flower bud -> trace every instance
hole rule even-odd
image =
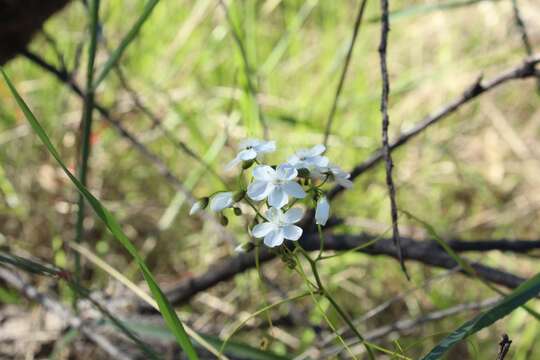
[[[228,218],[222,214],[220,218],[220,222],[222,226],[227,226],[229,222]]]
[[[254,163],[254,159],[250,159],[252,160],[247,160],[242,162],[242,169],[245,170],[250,168]]]
[[[308,179],[310,176],[310,171],[306,168],[301,168],[297,170],[298,172],[298,176],[302,178]]]
[[[233,198],[234,202],[238,202],[245,198],[246,192],[242,190],[241,190],[234,193],[234,197]]]
[[[194,203],[190,210],[189,214],[190,216],[195,214],[199,212],[207,207],[209,202],[209,198],[207,197],[203,197]]]
[[[318,198],[316,208],[315,216],[316,224],[324,226],[326,223],[329,217],[330,210],[330,206],[328,200],[325,196],[322,196]]]
[[[295,269],[297,263],[296,262],[294,259],[289,259],[287,262],[287,264],[288,268],[292,270]]]

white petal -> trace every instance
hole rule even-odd
[[[255,225],[252,230],[252,235],[257,238],[261,238],[265,236],[270,232],[276,229],[276,225],[272,223],[266,222]]]
[[[264,238],[264,244],[269,247],[274,247],[278,246],[282,244],[284,240],[283,232],[281,229],[277,229],[267,234]]]
[[[286,239],[295,241],[299,239],[301,237],[303,230],[299,227],[295,225],[288,225],[284,227],[283,228],[283,235]]]
[[[219,212],[229,207],[233,204],[233,193],[231,192],[221,192],[211,197],[210,202],[210,209],[215,212]]]
[[[250,199],[258,201],[262,200],[267,197],[274,187],[271,183],[263,181],[255,181],[249,185],[247,190],[247,194]]]
[[[256,180],[265,181],[271,181],[275,179],[276,177],[276,172],[274,169],[267,165],[257,165],[253,170],[253,176]]]
[[[241,149],[245,149],[249,147],[254,147],[258,146],[261,142],[260,140],[256,139],[246,139],[241,142],[240,141],[239,148]]]
[[[307,152],[309,155],[310,156],[317,156],[323,154],[326,149],[326,147],[324,145],[320,144],[318,144],[308,150]]]
[[[276,186],[273,190],[269,195],[268,200],[269,206],[274,207],[279,209],[285,205],[288,201],[288,197],[286,193],[282,190],[281,186]]]
[[[298,174],[298,173],[295,167],[290,164],[286,163],[279,165],[276,171],[277,175],[277,177],[281,180],[291,180],[295,178]]]
[[[283,217],[283,221],[288,224],[292,224],[297,222],[301,220],[303,216],[304,212],[301,208],[295,207],[290,209],[285,213]]]
[[[255,150],[259,153],[263,153],[274,152],[276,149],[276,145],[275,141],[268,141],[260,143],[256,147],[255,145]]]
[[[283,213],[281,209],[273,207],[271,207],[266,211],[265,216],[270,222],[277,224],[280,222],[283,215]]]
[[[296,155],[292,155],[287,159],[287,163],[295,167],[296,168],[298,168],[297,165],[298,164],[300,163],[300,158],[295,154]]]
[[[281,186],[284,191],[289,195],[295,198],[301,199],[305,197],[306,195],[305,191],[302,188],[299,184],[293,181],[291,181],[286,183]]]
[[[326,197],[321,197],[317,202],[316,210],[315,215],[316,224],[322,225],[324,226],[329,218],[330,206]]]
[[[257,155],[257,152],[253,149],[247,149],[239,152],[237,157],[241,160],[243,160],[243,161],[255,159]]]
[[[313,158],[312,157],[311,161],[314,165],[321,168],[329,166],[328,165],[329,161],[327,157],[323,156],[317,156]]]

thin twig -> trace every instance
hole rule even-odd
[[[389,120],[388,109],[388,102],[390,87],[387,65],[387,50],[388,34],[390,30],[389,23],[389,19],[388,0],[381,0],[381,36],[379,48],[381,74],[382,80],[382,89],[380,109],[382,116],[382,150],[385,163],[386,177],[386,181],[388,189],[391,208],[391,214],[393,238],[394,243],[397,249],[398,258],[402,269],[407,278],[409,278],[404,262],[402,252],[402,247],[400,240],[398,221],[398,211],[396,199],[396,192],[392,176],[393,162],[390,150],[388,135]]]
[[[323,140],[323,144],[326,146],[328,141],[336,111],[338,102],[340,97],[351,60],[353,52],[357,37],[363,17],[364,11],[368,0],[362,0],[355,20],[352,37],[349,46],[344,63],[340,77],[330,112],[327,119],[325,131]]]
[[[513,9],[514,19],[517,28],[520,33],[521,39],[527,55],[530,56],[534,53],[530,42],[526,26],[522,18],[520,9],[517,0],[511,0]]]

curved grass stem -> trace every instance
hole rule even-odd
[[[348,315],[335,300],[329,292],[327,291],[322,282],[317,268],[316,260],[313,260],[309,255],[302,247],[295,243],[296,247],[308,262],[309,263],[317,285],[318,289],[322,296],[326,298],[342,319],[356,336],[361,344],[362,343],[365,347],[370,359],[374,360],[375,358],[370,344],[368,344],[364,338],[356,328],[352,321]]]

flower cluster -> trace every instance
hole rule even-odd
[[[227,208],[232,208],[235,215],[243,214],[237,204],[244,201],[255,211],[254,225],[251,229],[251,234],[254,238],[263,239],[264,244],[269,247],[276,247],[282,245],[285,239],[295,241],[301,237],[302,229],[295,224],[301,220],[304,215],[304,210],[296,206],[300,201],[309,206],[313,204],[315,208],[315,223],[321,226],[325,226],[330,214],[330,205],[322,186],[328,182],[334,181],[340,185],[347,188],[351,187],[352,183],[349,179],[350,175],[335,165],[330,163],[328,158],[323,155],[326,150],[325,145],[317,145],[311,148],[299,150],[288,158],[286,162],[278,165],[269,165],[263,164],[262,155],[276,151],[276,145],[274,141],[263,141],[255,139],[244,140],[240,145],[238,154],[226,167],[227,171],[241,164],[241,171],[239,177],[239,183],[244,183],[244,176],[246,171],[251,168],[251,179],[246,189],[242,186],[238,191],[220,191],[197,201],[190,210],[190,216],[208,207],[214,212],[221,214],[222,223],[226,225],[228,221],[223,213]],[[263,216],[261,209],[266,206]]]

